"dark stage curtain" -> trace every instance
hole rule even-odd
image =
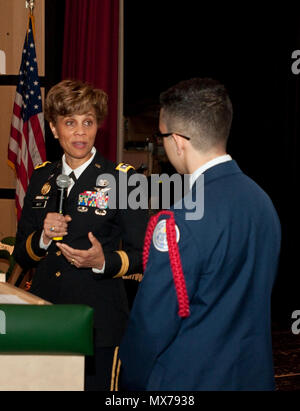
[[[109,114],[103,126],[97,135],[95,146],[105,157],[113,161],[116,161],[117,137],[118,80],[118,45],[119,23],[119,0],[66,0],[64,41],[63,60],[62,79],[70,78],[86,81],[94,85],[95,87],[103,89],[109,95]]]

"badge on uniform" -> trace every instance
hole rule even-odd
[[[36,196],[32,203],[32,208],[45,208],[47,204],[47,202],[49,198],[49,196]]]
[[[49,182],[48,182],[44,184],[41,190],[41,194],[44,196],[49,193],[50,189],[51,191],[51,186]]]
[[[96,185],[100,187],[100,189],[104,187],[107,187],[109,185],[109,181],[105,179],[100,179],[102,178],[98,179],[97,178],[96,184],[98,184]],[[97,190],[98,188],[97,186]]]
[[[111,189],[106,187],[106,188],[95,191],[86,191],[80,194],[78,200],[78,211],[83,212],[87,212],[89,207],[96,208],[95,213],[97,215],[103,216],[107,214],[108,200],[109,200],[108,191]]]
[[[155,248],[159,251],[163,252],[167,252],[168,250],[168,246],[166,228],[166,220],[164,219],[157,224],[153,233],[153,243]],[[180,233],[179,229],[177,225],[175,225],[176,237],[176,242],[178,243],[180,239]]]
[[[77,208],[78,211],[83,213],[88,211],[88,207],[80,206]]]

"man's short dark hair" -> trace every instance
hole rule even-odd
[[[223,85],[217,81],[209,78],[193,78],[193,79],[182,81],[160,94],[160,103],[162,110],[162,118],[168,128],[168,132],[181,133],[190,137],[192,145],[197,149],[204,151],[210,150],[212,147],[223,145],[225,148],[231,127],[233,113],[232,104],[228,95],[227,91]]]

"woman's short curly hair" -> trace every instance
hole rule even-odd
[[[108,109],[108,96],[103,90],[94,88],[91,84],[86,83],[79,80],[64,80],[51,88],[48,93],[45,102],[44,114],[47,121],[56,124],[57,116],[67,116],[77,114],[84,114],[93,108],[95,111],[97,123],[99,127],[106,117]]]

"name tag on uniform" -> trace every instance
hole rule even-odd
[[[47,204],[47,202],[49,198],[48,196],[36,196],[32,203],[32,208],[45,208]]]

